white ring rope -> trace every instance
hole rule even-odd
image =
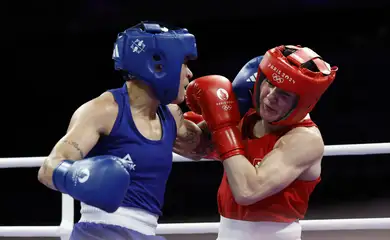
[[[375,230],[390,229],[390,218],[364,218],[360,219],[338,219],[316,220],[301,220],[300,223],[302,226],[303,231],[319,231],[342,230]],[[0,237],[60,237],[70,233],[71,229],[58,226],[19,226],[15,227],[0,227]],[[212,223],[181,223],[159,224],[157,230],[157,234],[169,235],[172,234],[197,234],[218,233],[219,222],[214,222]]]
[[[325,156],[335,156],[358,155],[386,154],[390,154],[390,143],[369,143],[367,144],[355,144],[335,145],[331,145],[325,146]],[[37,167],[41,165],[46,157],[15,157],[11,158],[0,158],[0,168],[22,168],[26,167],[28,168],[33,167]],[[195,162],[192,160],[181,156],[174,153],[174,157],[173,162]],[[211,161],[213,160],[207,159],[203,159],[200,161]]]
[[[62,240],[69,239],[69,234],[74,223],[74,200],[68,195],[62,194],[62,220],[60,226],[22,226],[8,227],[4,226],[0,227],[0,237],[61,237]],[[362,219],[339,219],[317,220],[304,220],[300,221],[303,231],[342,230],[390,229],[390,218],[364,218]],[[390,143],[371,143],[369,144],[361,144],[333,145],[325,146],[325,156],[352,155],[386,154],[390,154]],[[216,233],[218,232],[219,223],[173,223],[169,224],[160,224],[157,229],[157,234],[193,234]],[[19,157],[15,158],[0,158],[0,168],[11,168],[34,167],[39,167],[43,162],[45,157]],[[174,153],[174,162],[196,162],[178,155]],[[208,159],[202,159],[205,161],[211,161]]]
[[[318,220],[301,220],[300,223],[302,226],[303,231],[314,231],[337,230],[353,230],[376,229],[390,229],[390,218],[364,218],[362,219],[340,219]],[[160,224],[157,229],[158,234],[199,234],[214,233],[218,233],[219,223],[216,222],[212,223],[180,223],[164,224]]]

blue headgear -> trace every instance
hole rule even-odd
[[[189,33],[187,29],[178,29],[174,30],[163,27],[156,23],[143,22],[130,28],[119,34],[115,43],[112,57],[115,63],[115,69],[123,72],[147,83],[152,89],[157,99],[163,104],[168,104],[175,100],[178,94],[180,82],[181,67],[186,58],[194,60],[197,56],[197,50],[195,37]]]

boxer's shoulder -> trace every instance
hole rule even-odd
[[[177,128],[180,128],[182,125],[184,121],[184,118],[183,113],[179,105],[175,104],[167,104],[168,108],[170,111],[172,115],[175,120]]]
[[[175,104],[168,104],[168,106],[167,104],[168,108],[170,111],[174,116],[175,117],[179,116],[183,116],[183,113],[179,105]]]
[[[294,128],[293,128],[286,133],[287,134],[293,134],[300,135],[306,137],[312,137],[316,138],[317,137],[321,139],[322,139],[322,136],[320,131],[317,126],[299,126]]]
[[[286,140],[287,139],[291,140],[291,142],[296,142],[297,144],[300,142],[306,142],[308,141],[320,144],[324,144],[322,136],[318,128],[314,126],[310,127],[297,127],[290,130],[283,135],[280,139]]]
[[[118,106],[112,94],[107,91],[99,96],[83,104],[77,109],[73,115],[72,121],[78,120],[77,121],[87,122],[93,125],[102,133],[109,133],[112,127],[115,122],[118,112]]]
[[[97,107],[101,108],[101,114],[107,115],[111,115],[115,117],[118,113],[118,105],[112,93],[110,92],[105,92],[98,97],[94,99],[96,106]]]
[[[305,153],[309,156],[309,155],[313,156],[313,160],[319,160],[323,157],[325,147],[323,139],[320,132],[318,128],[313,126],[314,127],[297,127],[290,130],[278,139],[274,147],[275,148],[283,148],[287,150],[287,151],[295,149],[300,149],[300,152]]]

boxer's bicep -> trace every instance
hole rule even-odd
[[[175,150],[177,150],[177,146],[180,146],[181,149],[184,149],[188,151],[181,151],[180,154],[194,160],[199,160],[209,154],[213,149],[212,142],[207,133],[207,128],[204,132],[201,127],[203,125],[204,121],[198,124],[196,124],[193,122],[185,119],[183,125],[183,126],[178,134],[175,144]]]
[[[322,158],[324,151],[324,145],[321,137],[317,135],[298,130],[282,137],[275,148],[270,152],[256,168],[257,180],[251,183],[256,184],[254,195],[255,200],[258,200],[276,193],[284,189],[300,176],[302,173]]]
[[[94,119],[94,113],[87,116],[89,111],[86,111],[79,114],[76,113],[72,118],[71,124],[69,126],[67,133],[57,142],[49,156],[50,157],[60,157],[65,159],[76,160],[83,159],[94,146],[97,142],[100,136],[98,124],[94,122],[98,121],[100,120]]]
[[[174,152],[182,156],[189,158],[193,160],[200,160],[204,155],[199,147],[201,144],[202,130],[194,123],[188,120],[183,119],[183,123],[178,130],[174,146]]]
[[[194,126],[191,126],[191,122],[187,120],[184,119],[184,115],[179,105],[173,104],[169,104],[168,106],[174,118],[176,123],[177,129],[176,143],[180,142],[181,145],[188,144],[192,145],[195,143],[196,139],[197,132],[194,128]],[[193,125],[197,125],[195,124],[193,123]]]
[[[211,141],[208,135],[207,125],[204,121],[198,124],[196,124],[188,120],[184,119],[183,113],[181,109],[178,105],[174,104],[167,105],[175,119],[177,127],[177,135],[173,151],[178,154],[185,157],[189,158],[193,160],[199,160],[208,154],[212,151],[212,146]]]
[[[65,159],[72,160],[78,160],[83,159],[96,144],[104,127],[108,119],[107,108],[98,101],[93,100],[86,103],[76,110],[73,115],[66,133],[55,145],[49,155],[45,160],[38,172],[38,179],[47,186],[52,188],[52,175],[54,170],[61,161]]]

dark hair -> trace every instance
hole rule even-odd
[[[319,72],[319,70],[315,63],[311,60],[307,62],[303,64],[302,63],[302,68],[303,67],[313,72]],[[295,49],[289,48],[285,48],[282,53],[285,57],[286,57],[291,54],[295,52],[297,50]]]

